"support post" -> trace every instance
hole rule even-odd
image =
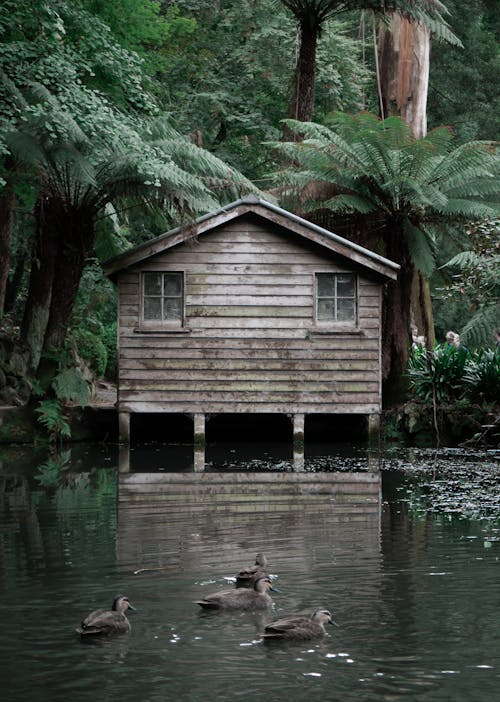
[[[130,412],[118,412],[119,434],[119,442],[121,443],[130,444]]]
[[[376,413],[368,415],[368,440],[370,444],[379,444],[380,440],[380,413]]]
[[[304,438],[305,414],[293,414],[293,459],[294,469],[299,471],[304,469]]]
[[[194,428],[194,437],[193,441],[194,451],[194,472],[203,471],[205,466],[205,450],[206,442],[205,419],[205,414],[200,413],[198,414],[194,414],[193,420]]]

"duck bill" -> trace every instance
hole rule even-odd
[[[128,604],[128,609],[129,609],[133,611],[137,611],[137,608],[133,606],[129,603]]]
[[[336,621],[335,622],[332,618],[329,622],[330,625],[335,625],[333,626],[339,627],[339,625]]]
[[[272,591],[279,594],[282,594],[282,591],[277,588],[273,586],[271,586],[270,589]]]

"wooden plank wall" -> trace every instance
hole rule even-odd
[[[372,413],[380,410],[380,329],[381,285],[363,274],[359,278],[359,333],[320,334],[314,328],[314,273],[350,270],[334,255],[290,232],[244,217],[146,261],[141,265],[119,275],[119,411],[126,412],[236,413],[242,412],[327,413]],[[186,332],[143,333],[138,329],[140,273],[144,270],[185,271]]]

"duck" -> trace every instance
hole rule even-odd
[[[114,634],[127,633],[131,631],[131,626],[129,621],[125,614],[126,609],[135,610],[126,595],[118,595],[114,598],[111,610],[99,609],[92,611],[87,617],[82,620],[81,625],[76,631],[82,636],[93,635],[106,636]]]
[[[325,634],[325,624],[334,624],[330,610],[323,608],[319,608],[314,611],[310,617],[302,616],[291,616],[273,621],[266,625],[264,630],[263,637],[264,641],[275,640],[304,641],[320,637]]]
[[[272,605],[272,599],[268,591],[279,592],[273,586],[271,581],[268,576],[263,576],[256,579],[252,589],[244,588],[236,588],[232,590],[224,591],[219,591],[208,595],[195,603],[207,610],[236,610],[245,611],[266,609]]]
[[[256,580],[260,577],[268,577],[268,574],[266,570],[267,560],[265,554],[258,552],[256,556],[254,565],[240,571],[236,577],[236,581],[235,584],[237,589],[243,587],[248,588],[252,588]]]

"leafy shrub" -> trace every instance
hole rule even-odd
[[[469,353],[464,347],[457,348],[446,345],[437,345],[432,353],[422,348],[415,349],[409,359],[408,370],[410,389],[414,396],[427,402],[432,402],[434,392],[437,403],[441,404],[459,398],[463,390],[463,380]]]
[[[53,388],[56,394],[58,400],[69,401],[84,406],[89,400],[91,391],[90,386],[79,368],[71,367],[60,370],[53,382]]]
[[[489,402],[498,402],[500,397],[500,353],[489,350],[481,350],[471,358],[467,364],[463,380],[465,393],[470,400],[478,402],[484,401]]]
[[[73,330],[71,334],[73,340],[78,354],[85,362],[97,378],[103,378],[106,368],[108,359],[106,347],[101,338],[92,331],[80,327]]]
[[[471,402],[497,402],[500,397],[500,354],[490,350],[469,351],[463,347],[458,348],[446,345],[437,345],[432,353],[422,349],[415,349],[409,360],[408,371],[410,390],[413,396],[428,403],[433,402],[434,395],[438,404],[454,403],[461,399],[467,399]]]
[[[102,341],[105,347],[107,354],[107,362],[105,370],[104,377],[110,380],[115,380],[117,373],[117,323],[115,321],[104,326],[102,334]]]

